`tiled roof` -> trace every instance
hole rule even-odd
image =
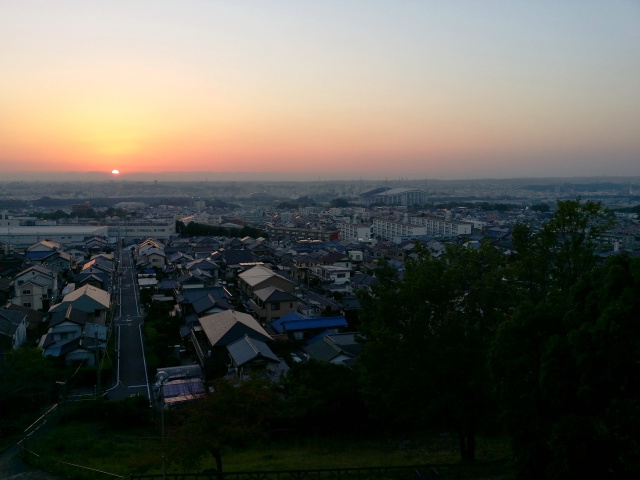
[[[258,358],[262,358],[276,362],[280,362],[278,358],[271,350],[265,342],[252,338],[246,335],[244,337],[227,346],[227,349],[230,355],[237,366],[242,366]]]
[[[247,334],[254,338],[262,339],[269,342],[271,338],[261,325],[249,314],[231,310],[221,312],[212,314],[199,318],[199,322],[211,346],[226,346],[243,337]]]
[[[257,290],[253,293],[261,300],[267,302],[275,302],[290,301],[299,300],[296,296],[289,293],[281,290],[275,287],[268,287],[261,289]]]
[[[250,286],[256,285],[268,279],[273,277],[278,276],[274,271],[269,268],[259,265],[257,265],[246,271],[239,274],[238,276],[243,280]]]
[[[94,300],[105,307],[105,308],[109,308],[110,304],[110,296],[108,292],[90,285],[85,285],[70,293],[65,296],[63,302],[72,302],[77,300],[83,296],[87,296]]]

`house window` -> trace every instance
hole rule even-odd
[[[32,304],[28,302],[22,304],[23,306],[24,307],[31,308]]]
[[[270,307],[272,311],[275,310],[280,310],[280,303],[271,303],[271,307]]]
[[[22,295],[27,295],[31,294],[31,290],[29,289],[25,289],[23,290],[22,291]]]

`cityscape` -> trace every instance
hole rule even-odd
[[[228,395],[216,394],[223,381],[250,397],[256,380],[286,389],[301,369],[336,368],[356,380],[367,361],[367,340],[373,333],[366,301],[386,296],[389,268],[398,287],[415,288],[415,268],[459,263],[467,271],[477,261],[487,261],[494,255],[513,266],[499,268],[506,277],[523,261],[518,233],[523,227],[540,236],[569,207],[571,217],[584,215],[591,225],[589,247],[596,268],[617,258],[636,259],[640,256],[640,178],[561,178],[459,181],[410,180],[319,182],[139,182],[115,180],[104,182],[4,182],[0,184],[0,286],[3,368],[3,431],[20,437],[18,426],[40,408],[55,402],[53,408],[85,401],[130,402],[132,418],[117,419],[147,428],[155,423],[144,409],[159,411],[172,422],[193,403],[212,401],[232,402]],[[6,368],[23,369],[16,351],[51,362],[48,374],[27,384]],[[322,422],[372,422],[362,411],[330,409],[332,421],[322,416]],[[587,214],[590,208],[610,212],[605,228]],[[143,468],[166,476],[167,460],[161,455],[161,462]],[[363,402],[358,391],[340,392],[341,401]],[[209,449],[218,471],[222,471],[222,449]],[[72,476],[92,466],[63,468],[64,460],[56,469]],[[37,439],[38,421],[24,431]],[[32,408],[25,406],[23,388],[32,400]],[[192,426],[180,442],[192,442]],[[172,435],[184,435],[172,424]],[[242,410],[244,422],[253,414]],[[168,471],[182,463],[174,459]],[[60,413],[47,413],[58,422]],[[493,293],[504,287],[488,286]],[[220,433],[210,433],[218,442]]]

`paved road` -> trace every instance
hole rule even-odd
[[[132,257],[129,251],[123,251],[120,255],[120,270],[121,274],[118,288],[114,289],[117,294],[117,308],[114,323],[117,353],[116,366],[116,385],[112,385],[107,391],[109,399],[119,399],[128,397],[135,394],[141,394],[151,399],[151,392],[144,358],[142,329],[143,331],[143,317],[138,299],[137,285]]]
[[[107,395],[112,399],[126,398],[134,394],[141,394],[150,399],[150,388],[147,376],[143,352],[143,342],[142,338],[143,318],[138,301],[135,271],[130,253],[126,251],[121,254],[121,276],[117,286],[113,290],[116,294],[116,316],[114,322],[117,346],[116,374],[117,384],[107,389]],[[53,474],[36,469],[24,463],[19,456],[19,446],[14,446],[0,453],[0,479],[5,480],[67,480],[68,477]]]

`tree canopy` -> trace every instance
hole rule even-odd
[[[478,248],[448,247],[444,255],[436,259],[426,250],[407,264],[402,280],[397,279],[390,268],[378,271],[380,283],[372,292],[362,294],[362,328],[365,340],[359,368],[364,398],[373,415],[389,424],[434,426],[447,425],[458,431],[461,459],[474,459],[476,429],[502,423],[511,437],[518,478],[565,478],[597,472],[604,476],[625,475],[638,470],[639,447],[631,432],[638,429],[638,388],[640,336],[640,262],[620,255],[599,266],[595,252],[599,236],[613,225],[612,216],[600,203],[577,199],[558,203],[552,218],[536,232],[528,225],[518,225],[514,231],[514,252],[507,257],[487,243]]]

